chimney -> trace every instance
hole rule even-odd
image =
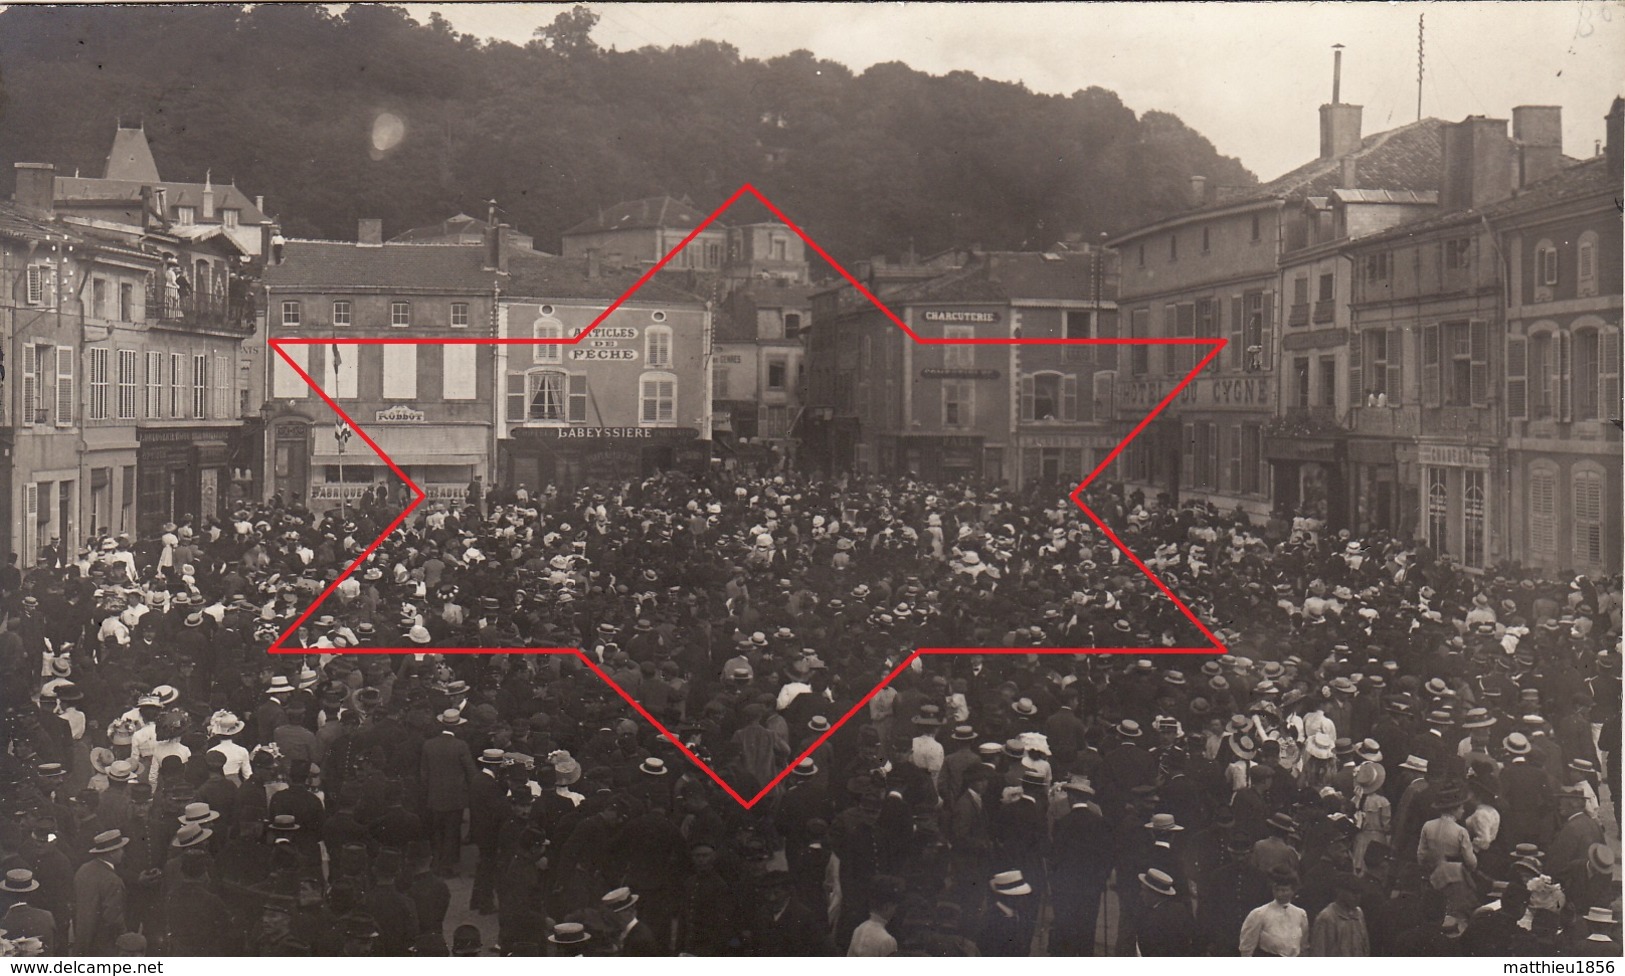
[[[1358,189],[1358,171],[1357,160],[1353,154],[1342,156],[1340,163],[1339,189]]]
[[[1557,106],[1518,106],[1513,109],[1513,135],[1518,155],[1517,186],[1522,188],[1553,174],[1561,168],[1562,144],[1561,108]]]
[[[1334,71],[1332,101],[1320,107],[1320,159],[1327,160],[1342,157],[1358,149],[1361,142],[1362,106],[1342,103],[1340,99],[1340,87],[1342,44],[1334,45]]]
[[[601,270],[600,263],[600,252],[598,248],[588,248],[586,251],[586,277],[591,281],[600,277]]]
[[[1443,212],[1478,208],[1504,199],[1510,195],[1514,185],[1515,147],[1507,135],[1507,120],[1470,116],[1460,122],[1446,125],[1443,130],[1443,156],[1440,204]]]
[[[1359,149],[1361,144],[1362,106],[1338,103],[1320,106],[1320,159],[1327,160],[1342,157]]]
[[[139,193],[142,206],[141,226],[144,231],[149,230],[153,227],[155,206],[154,194],[152,186],[142,185]]]
[[[43,213],[48,217],[54,215],[54,164],[19,162],[15,164],[15,182],[14,200],[19,206]]]
[[[1605,120],[1606,143],[1605,150],[1608,170],[1613,179],[1617,181],[1622,178],[1622,143],[1622,123],[1625,123],[1625,98],[1616,97]]]
[[[361,218],[358,222],[357,244],[361,246],[382,247],[382,220],[378,218]]]
[[[265,199],[263,195],[256,195],[254,199],[256,209],[263,214],[265,207],[264,201]]]
[[[498,223],[495,228],[494,239],[496,252],[494,269],[500,273],[507,273],[511,248],[511,226],[506,223]]]
[[[170,218],[167,202],[167,188],[158,186],[153,189],[154,197],[154,209],[160,220],[160,225],[168,225]]]
[[[201,218],[205,220],[213,220],[216,215],[215,193],[212,184],[212,173],[206,171],[206,178],[204,188],[201,195]]]
[[[1202,175],[1191,175],[1189,179],[1189,202],[1192,207],[1202,207],[1206,202],[1206,187],[1207,177]]]

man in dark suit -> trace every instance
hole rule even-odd
[[[827,919],[792,895],[789,872],[769,871],[760,881],[760,900],[750,927],[751,954],[758,956],[787,957],[826,956],[833,954],[833,944],[829,937]]]
[[[606,914],[610,916],[618,927],[616,938],[619,955],[629,957],[652,957],[666,954],[666,948],[651,927],[640,922],[635,907],[639,897],[623,886],[613,890],[602,897],[601,903]]]
[[[1547,872],[1564,887],[1565,891],[1577,892],[1583,885],[1591,846],[1606,842],[1602,829],[1586,812],[1586,795],[1582,792],[1565,789],[1556,794],[1563,823],[1552,840],[1544,861]]]
[[[470,902],[470,910],[483,914],[495,912],[495,890],[499,866],[498,849],[502,825],[510,810],[507,787],[502,778],[507,762],[503,750],[485,749],[477,762],[479,770],[470,783],[469,828],[470,840],[477,848],[478,856]]]
[[[447,710],[439,716],[440,732],[423,743],[420,764],[420,777],[425,793],[429,821],[428,825],[436,871],[443,876],[455,876],[460,852],[460,837],[464,812],[468,808],[473,781],[478,771],[467,742],[457,735],[456,728],[467,722],[454,710]]]
[[[15,869],[6,872],[4,879],[0,883],[0,891],[11,904],[0,920],[0,927],[11,940],[38,938],[41,942],[43,955],[54,955],[57,949],[57,923],[52,912],[27,904],[29,894],[38,890],[39,884],[29,869]]]
[[[117,871],[117,866],[123,859],[124,849],[131,841],[120,830],[112,829],[96,834],[90,846],[88,859],[75,873],[74,884],[76,902],[74,950],[77,955],[113,955],[115,940],[125,932],[125,886]]]

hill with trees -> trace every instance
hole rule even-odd
[[[0,13],[0,62],[5,78],[0,153],[7,185],[14,161],[52,162],[65,174],[100,175],[116,122],[144,124],[161,172],[167,179],[231,181],[266,200],[288,235],[353,239],[357,217],[383,217],[387,235],[464,211],[482,217],[494,197],[504,219],[554,249],[560,231],[618,200],[667,193],[712,208],[749,180],[843,262],[913,246],[921,254],[955,245],[1013,248],[1044,246],[1072,232],[1091,240],[1180,209],[1192,173],[1208,176],[1210,186],[1254,184],[1254,176],[1170,113],[1130,111],[1112,91],[1096,87],[1057,97],[961,71],[935,77],[893,62],[856,72],[803,51],[759,61],[717,41],[628,51],[602,50],[591,37],[596,15],[581,6],[540,27],[526,46],[461,35],[436,13],[423,25],[396,6],[363,4],[337,8],[280,3],[254,5],[11,6]]]

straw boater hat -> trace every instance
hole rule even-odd
[[[791,771],[792,775],[800,777],[810,777],[815,775],[820,771],[812,757],[808,757],[801,760]]]
[[[130,843],[130,839],[119,829],[112,829],[96,834],[92,839],[88,854],[101,854],[110,853],[121,849]]]
[[[1167,873],[1154,868],[1138,875],[1139,882],[1149,890],[1159,895],[1167,897],[1173,897],[1177,895],[1178,891],[1171,877]]]
[[[547,936],[547,941],[557,945],[569,945],[585,943],[591,940],[592,936],[586,931],[583,923],[575,922],[565,922],[554,925],[552,933]]]
[[[36,890],[40,887],[32,871],[27,869],[14,869],[6,872],[3,881],[0,881],[0,891],[10,894],[25,894]]]
[[[627,887],[620,887],[609,892],[600,899],[603,910],[613,913],[627,911],[633,908],[639,900],[640,896],[633,892]]]
[[[1025,880],[1021,870],[1013,870],[995,874],[990,881],[990,887],[997,895],[1006,896],[1022,896],[1031,894],[1032,888]]]
[[[178,822],[184,825],[201,825],[220,819],[220,814],[212,809],[208,803],[202,802],[194,802],[186,805],[181,816],[177,818]]]

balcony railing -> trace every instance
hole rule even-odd
[[[1313,307],[1312,314],[1312,321],[1317,324],[1332,322],[1335,318],[1335,302],[1331,300],[1316,301]]]
[[[194,327],[245,331],[252,328],[254,304],[250,296],[235,297],[217,292],[196,291],[184,296],[149,287],[146,304],[146,316],[149,323],[156,322]]]
[[[1420,408],[1413,406],[1387,407],[1367,407],[1353,409],[1355,432],[1362,435],[1375,436],[1389,435],[1414,436],[1420,432],[1421,413]]]

